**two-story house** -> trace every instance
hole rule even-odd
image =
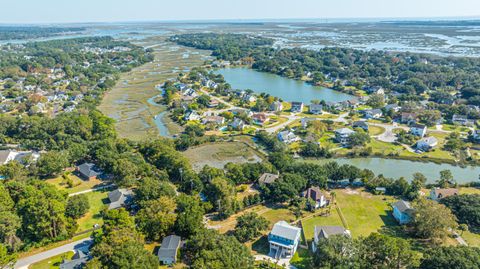
[[[278,221],[273,227],[273,228],[269,234],[268,237],[270,248],[269,256],[270,256],[276,259],[285,258],[291,258],[296,251],[300,240],[301,232],[301,228],[295,227],[291,225],[284,221]]]
[[[421,124],[418,124],[414,123],[416,124],[412,124],[410,129],[410,133],[416,136],[423,137],[425,136],[427,132],[427,128],[426,126]]]

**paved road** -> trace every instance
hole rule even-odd
[[[67,252],[72,251],[79,249],[84,249],[89,247],[93,244],[93,240],[90,238],[85,238],[56,248],[49,250],[27,257],[18,260],[14,267],[16,269],[27,269],[31,264],[53,257]]]

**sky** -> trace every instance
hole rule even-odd
[[[267,19],[300,19],[304,18],[315,19],[340,18],[400,18],[449,17],[480,17],[480,0],[0,0],[1,13],[0,23],[13,24],[95,22],[159,21],[184,20],[244,20]]]

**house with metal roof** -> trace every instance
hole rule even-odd
[[[410,222],[412,217],[413,209],[408,201],[400,200],[392,204],[394,218],[398,221],[398,223],[402,225]]]
[[[265,185],[270,184],[276,181],[279,177],[279,175],[278,174],[264,173],[259,177],[258,182],[261,185]]]
[[[269,234],[268,237],[270,248],[269,256],[270,256],[276,259],[285,258],[291,258],[296,251],[300,240],[301,232],[301,228],[295,227],[291,225],[284,221],[278,221],[273,227],[273,228]]]
[[[165,265],[171,265],[177,262],[177,257],[178,249],[180,248],[181,244],[181,238],[175,235],[171,235],[166,237],[162,240],[161,246],[158,251],[158,257],[160,262]]]

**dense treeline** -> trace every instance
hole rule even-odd
[[[44,27],[22,26],[0,26],[0,40],[25,39],[31,39],[43,37],[49,37],[67,33],[76,32],[80,32],[85,30],[85,28],[77,27]]]
[[[249,55],[252,49],[262,46],[270,46],[274,43],[272,39],[244,35],[230,34],[225,34],[221,35],[210,33],[205,34],[194,34],[176,35],[170,38],[170,40],[182,45],[203,49],[212,50],[214,55],[221,59],[228,60],[238,60]]]
[[[327,78],[334,80],[339,79],[358,88],[365,86],[380,86],[392,92],[397,92],[406,100],[418,100],[419,95],[432,91],[436,92],[429,98],[438,103],[443,103],[454,98],[449,92],[460,91],[459,98],[465,99],[469,104],[480,105],[480,96],[478,91],[480,84],[480,62],[479,58],[457,57],[442,57],[433,55],[379,51],[374,50],[366,51],[344,48],[327,47],[316,51],[304,49],[279,49],[263,46],[269,43],[265,38],[258,37],[262,46],[258,45],[251,41],[254,37],[230,34],[190,34],[177,36],[171,39],[183,45],[192,46],[197,48],[213,50],[213,55],[220,59],[227,60],[239,60],[246,57],[251,57],[254,61],[253,68],[258,70],[298,79],[310,72],[313,83],[321,83]],[[338,84],[334,87],[342,88],[342,85]]]

